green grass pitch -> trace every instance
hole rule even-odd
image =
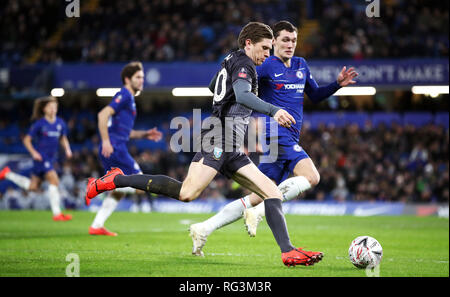
[[[80,261],[80,276],[123,276],[188,277],[286,277],[310,276],[315,277],[365,277],[365,271],[355,268],[348,259],[347,253],[350,242],[359,235],[370,235],[381,243],[384,253],[379,272],[381,277],[449,276],[449,220],[433,217],[359,217],[343,216],[339,217],[323,216],[286,216],[291,240],[295,245],[325,252],[325,257],[321,262],[311,267],[300,266],[288,268],[282,264],[279,249],[265,221],[261,223],[256,238],[249,238],[241,220],[218,230],[210,236],[204,249],[205,258],[191,256],[191,240],[187,232],[189,224],[207,219],[210,214],[114,213],[106,224],[108,228],[119,233],[118,237],[89,236],[87,232],[95,214],[87,212],[73,212],[74,220],[67,222],[52,222],[50,212],[40,211],[0,211],[0,276],[57,276],[64,277],[67,265],[66,256],[71,253],[78,254]]]

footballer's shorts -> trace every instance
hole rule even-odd
[[[47,173],[52,170],[54,170],[54,166],[53,165],[56,159],[52,158],[47,158],[43,156],[42,155],[43,160],[39,161],[33,160],[33,166],[31,171],[31,175],[32,174],[38,177],[42,177]]]
[[[142,174],[140,167],[136,161],[132,157],[127,150],[126,145],[118,146],[113,146],[114,150],[112,154],[108,158],[104,157],[101,153],[102,149],[101,143],[99,147],[99,152],[98,154],[106,174],[107,171],[115,167],[119,168],[123,171],[125,175],[138,174]]]
[[[219,148],[214,148],[213,152],[206,152],[202,150],[201,152],[197,152],[193,158],[191,162],[199,162],[204,157],[203,164],[213,168],[228,178],[232,178],[233,174],[242,167],[243,167],[253,162],[244,153],[239,151],[227,152],[223,152],[223,150]]]
[[[289,176],[293,171],[298,162],[306,158],[310,158],[308,155],[299,144],[289,146],[281,145],[278,146],[278,157],[276,161],[272,163],[260,163],[258,167],[261,172],[274,181],[278,185],[289,177]],[[265,153],[268,154],[269,152]]]

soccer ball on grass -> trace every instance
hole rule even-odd
[[[349,253],[349,258],[353,265],[357,267],[362,269],[367,268],[374,268],[380,264],[382,258],[383,252],[382,248],[380,244],[376,239],[369,236],[359,236],[351,242],[348,253]]]

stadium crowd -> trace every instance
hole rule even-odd
[[[447,128],[433,124],[418,127],[393,123],[390,125],[380,124],[376,127],[368,120],[363,128],[355,124],[338,127],[329,123],[319,125],[317,129],[312,129],[307,119],[302,129],[301,144],[315,163],[321,176],[320,184],[312,190],[302,194],[302,199],[321,201],[391,201],[414,202],[449,202],[449,132]],[[61,177],[61,185],[68,207],[81,207],[84,202],[84,194],[87,176],[102,176],[103,170],[97,156],[97,145],[99,140],[94,124],[86,129],[77,129],[73,123],[77,121],[75,116],[68,120],[69,136],[75,151],[71,160],[61,160],[59,170]],[[130,152],[140,165],[144,173],[168,175],[182,181],[187,172],[193,153],[174,153],[167,149],[140,149],[131,142]],[[248,193],[236,184],[219,175],[214,181],[201,195],[201,199],[215,199],[220,200],[239,197]],[[15,197],[29,207],[38,207],[32,201],[45,205],[46,201],[37,194],[26,194],[12,187],[1,195],[3,207],[7,207],[11,197]],[[167,121],[158,127],[165,133],[164,141],[168,143],[172,134],[177,131],[168,129],[169,125]],[[88,138],[90,145],[77,145],[77,139],[84,141]],[[253,153],[249,156],[257,163],[259,154]],[[140,200],[143,196],[133,198]],[[92,121],[84,121],[85,125]]]
[[[449,42],[448,37],[448,24],[449,18],[447,1],[395,0],[383,1],[380,8],[380,18],[368,18],[365,13],[367,2],[352,0],[317,0],[313,1],[277,0],[251,0],[247,1],[227,0],[169,0],[147,1],[143,0],[93,1],[81,2],[80,18],[70,19],[65,16],[66,2],[54,0],[22,1],[8,0],[0,12],[1,39],[0,50],[0,64],[19,64],[39,62],[48,63],[79,62],[120,62],[132,60],[151,61],[217,61],[236,46],[237,35],[242,25],[250,21],[260,21],[270,24],[284,18],[300,28],[300,48],[307,44],[307,51],[299,51],[309,58],[349,58],[448,57]],[[305,21],[306,9],[312,12],[309,18],[318,21],[320,27],[302,40],[302,26]]]

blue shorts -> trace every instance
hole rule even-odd
[[[275,181],[277,185],[286,180],[293,171],[298,162],[305,158],[309,158],[308,154],[306,153],[300,145],[296,144],[291,146],[278,145],[278,157],[276,161],[272,163],[260,163],[258,167],[261,172],[271,179]],[[269,153],[267,151],[267,156]]]
[[[36,176],[38,177],[42,177],[48,172],[55,169],[54,168],[53,163],[56,161],[53,159],[43,157],[43,159],[44,160],[40,161],[33,160],[33,166],[31,170],[31,174]]]
[[[109,170],[114,167],[118,167],[123,171],[125,175],[136,174],[143,174],[138,164],[132,157],[127,150],[114,147],[114,151],[109,158],[105,158],[101,153],[102,148],[100,143],[99,150],[99,157],[104,168],[105,172]]]

